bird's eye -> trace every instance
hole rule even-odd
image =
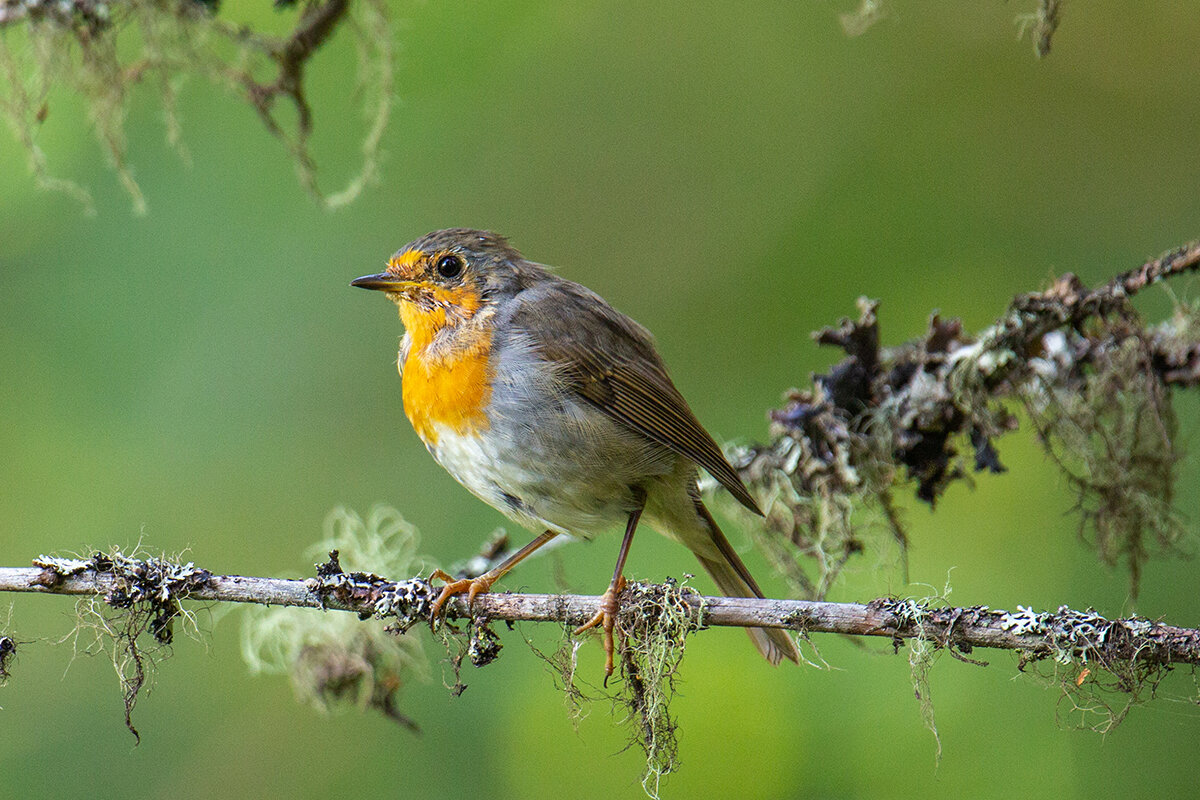
[[[440,257],[436,263],[436,269],[439,275],[445,278],[452,278],[458,276],[462,271],[464,264],[462,258],[456,255],[451,254]]]

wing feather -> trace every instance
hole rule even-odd
[[[585,287],[556,278],[529,291],[536,304],[524,303],[514,316],[515,326],[529,336],[542,356],[556,363],[569,388],[613,419],[703,467],[743,505],[761,516],[761,510],[712,437],[707,433],[673,383],[655,349],[649,332],[610,306]],[[559,311],[553,317],[536,311],[551,304]]]

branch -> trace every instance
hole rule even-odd
[[[848,559],[864,549],[857,506],[871,508],[884,520],[903,551],[907,538],[894,507],[894,491],[914,483],[917,498],[933,506],[949,486],[975,471],[1004,472],[996,441],[1018,427],[1013,401],[1024,410],[1041,443],[1074,491],[1083,534],[1090,534],[1104,563],[1129,562],[1132,592],[1136,598],[1142,564],[1152,550],[1171,551],[1183,531],[1172,505],[1178,452],[1171,391],[1200,388],[1200,306],[1179,304],[1172,317],[1154,325],[1143,322],[1129,300],[1150,285],[1200,270],[1200,242],[1190,242],[1089,290],[1072,273],[1060,277],[1047,291],[1018,295],[995,324],[971,337],[958,320],[934,314],[923,337],[892,347],[882,347],[876,301],[860,299],[860,317],[814,333],[817,344],[839,347],[846,355],[825,374],[813,376],[811,389],[789,391],[785,407],[772,411],[772,440],[733,449],[729,458],[765,510],[770,531],[757,539],[799,593],[820,600]],[[811,579],[799,564],[812,558],[820,575]]]
[[[259,40],[278,65],[278,73],[274,81],[267,83],[258,82],[248,72],[244,77],[247,93],[265,126],[280,139],[288,142],[288,136],[276,120],[272,110],[275,99],[281,95],[290,99],[298,115],[297,138],[292,145],[297,157],[309,159],[306,143],[312,129],[312,112],[305,93],[304,70],[308,61],[332,33],[346,15],[350,5],[349,0],[328,0],[323,4],[314,4],[306,7],[296,28],[286,40],[281,41],[265,38]]]
[[[707,597],[689,591],[685,597],[691,622],[698,627],[774,627],[800,632],[885,637],[897,642],[919,638],[962,654],[979,647],[1014,650],[1030,661],[1050,657],[1063,661],[1072,659],[1114,670],[1126,665],[1200,664],[1200,630],[1172,626],[1136,617],[1113,620],[1061,606],[1056,612],[1036,613],[1021,607],[1015,613],[976,607],[935,607],[919,601],[882,598],[866,604],[816,601]],[[163,560],[99,556],[86,561],[41,558],[33,568],[0,568],[0,591],[104,597],[108,604],[123,608],[138,602],[175,610],[182,599],[350,611],[365,617],[394,618],[401,631],[428,619],[430,604],[437,591],[421,577],[395,583],[367,573],[342,573],[335,559],[320,569],[318,578],[303,580],[214,575],[191,565],[179,566]],[[574,627],[591,618],[602,598],[594,596],[503,593],[480,595],[471,610],[463,598],[455,598],[446,605],[448,617],[482,622],[499,621],[553,622]],[[640,585],[640,593],[660,587]]]

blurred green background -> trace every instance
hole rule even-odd
[[[843,36],[836,17],[853,3],[469,3],[395,3],[398,109],[387,135],[383,181],[339,213],[321,212],[298,188],[289,159],[242,101],[195,80],[180,101],[190,169],[165,144],[156,93],[139,89],[129,117],[130,156],[151,212],[135,218],[72,98],[57,94],[40,138],[53,170],[91,187],[101,213],[89,219],[68,199],[34,189],[15,139],[0,133],[0,564],[20,567],[39,554],[120,545],[179,551],[215,572],[298,575],[331,507],[390,502],[423,531],[422,551],[443,564],[472,553],[502,518],[462,490],[432,462],[404,419],[394,361],[401,328],[390,303],[346,284],[428,229],[462,225],[502,230],[527,254],[592,287],[654,331],[679,386],[717,438],[765,437],[765,410],[837,355],[813,346],[808,332],[853,312],[858,294],[881,298],[882,333],[890,344],[919,333],[934,308],[980,329],[1012,298],[1069,269],[1091,284],[1200,234],[1200,94],[1196,90],[1200,17],[1180,2],[1069,4],[1050,58],[1038,62],[1012,21],[1034,3],[894,3],[892,16],[858,39]],[[596,704],[575,732],[560,692],[520,634],[553,648],[556,634],[529,626],[505,635],[504,657],[485,670],[466,669],[467,693],[454,699],[438,679],[407,687],[401,706],[425,728],[417,738],[376,716],[322,716],[295,704],[286,679],[249,676],[239,657],[239,613],[208,623],[205,644],[181,637],[134,714],[144,741],[134,748],[110,664],[47,644],[72,628],[70,600],[20,596],[0,602],[23,646],[10,683],[0,690],[0,796],[353,796],[638,797],[642,759],[607,706]],[[663,785],[664,797],[1009,797],[1190,796],[1200,725],[1192,677],[1178,674],[1107,737],[1063,727],[1070,706],[1055,687],[1016,674],[1010,654],[987,652],[985,670],[942,657],[930,677],[944,757],[922,725],[906,661],[884,644],[818,640],[830,670],[767,667],[736,630],[694,637],[677,699],[682,769]],[[1104,568],[1076,537],[1069,492],[1035,445],[1022,435],[999,442],[1009,473],[954,487],[934,512],[908,501],[911,581],[942,588],[949,570],[956,603],[1091,607],[1110,615],[1130,610],[1126,573]],[[311,65],[317,153],[326,186],[352,171],[361,132],[351,91],[355,53],[343,30]],[[510,589],[602,591],[616,552],[616,536],[530,563],[505,583]],[[1200,583],[1195,562],[1169,557],[1148,565],[1138,611],[1184,625],[1200,625]],[[856,562],[831,599],[866,600],[885,593],[931,593],[903,583],[894,550],[877,548]],[[627,574],[653,580],[697,569],[688,552],[648,533],[637,540]],[[1195,537],[1195,461],[1181,468],[1181,508]],[[221,13],[280,26],[264,3],[242,0]],[[1185,445],[1196,432],[1196,398],[1177,398]],[[598,682],[603,656],[594,642],[580,651],[583,676]],[[783,591],[758,554],[747,555],[770,592]],[[1159,315],[1170,306],[1166,291],[1151,292],[1143,307]],[[1195,298],[1195,280],[1171,288]]]

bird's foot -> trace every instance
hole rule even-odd
[[[605,686],[614,671],[614,629],[617,616],[620,606],[618,597],[627,584],[623,576],[618,581],[611,585],[602,596],[597,613],[585,624],[575,629],[575,635],[579,635],[593,628],[600,627],[603,631],[603,645],[606,657],[605,666]]]
[[[455,579],[447,573],[439,569],[432,573],[430,580],[441,580],[446,582],[432,605],[430,622],[432,628],[442,614],[444,605],[451,597],[467,593],[468,608],[472,605],[476,596],[489,591],[495,579],[488,573],[473,579]]]

